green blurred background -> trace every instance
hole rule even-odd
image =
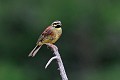
[[[0,0],[0,80],[61,80],[56,62],[57,61],[53,61],[49,67],[45,71],[44,67],[48,60],[53,56],[52,54],[53,52],[44,45],[37,54],[34,58],[28,57],[29,52],[33,49],[39,36],[46,27],[56,20],[60,20],[62,22],[63,34],[59,40],[56,44],[59,48],[60,53],[67,73],[69,80],[120,80],[120,0]]]

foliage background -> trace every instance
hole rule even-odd
[[[52,51],[45,46],[43,46],[37,55],[33,58],[27,57],[29,53],[33,48],[39,36],[45,28],[49,25],[55,20],[61,20],[62,24],[63,32],[62,36],[56,44],[59,48],[64,64],[69,80],[120,80],[120,0],[0,0],[0,80],[61,80],[57,66],[56,61],[53,61],[51,65],[45,71],[44,67],[48,60],[53,56]]]

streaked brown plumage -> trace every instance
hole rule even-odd
[[[60,37],[62,33],[61,25],[62,27],[62,25],[60,21],[55,21],[49,26],[48,26],[40,36],[37,42],[35,48],[31,51],[32,52],[28,55],[34,57],[43,44],[50,43],[52,44],[56,42]]]

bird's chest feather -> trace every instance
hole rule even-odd
[[[52,43],[55,43],[60,37],[62,33],[62,29],[60,28],[56,28],[53,30]]]

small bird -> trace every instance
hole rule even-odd
[[[62,33],[62,30],[61,25],[62,27],[61,21],[57,21],[59,20],[55,21],[49,26],[45,29],[38,39],[38,40],[35,47],[30,53],[28,56],[30,56],[34,57],[43,44],[49,43],[52,44],[56,42],[60,37]]]

